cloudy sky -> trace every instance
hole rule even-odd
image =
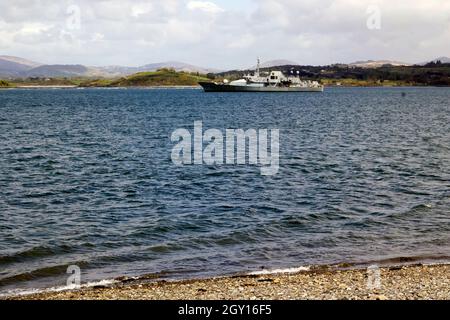
[[[442,56],[450,56],[450,1],[444,0],[176,0],[0,0],[0,55],[14,55],[46,63],[55,63],[97,65],[126,65],[135,66],[155,62],[176,60],[203,66],[225,69],[252,66],[258,55],[264,60],[287,59],[304,64],[325,64],[372,59],[387,59],[408,62],[419,62]]]

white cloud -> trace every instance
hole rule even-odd
[[[224,9],[223,9],[216,4],[212,2],[206,1],[191,1],[187,3],[187,8],[192,11],[199,10],[207,13],[214,14],[220,13],[224,11]]]
[[[244,48],[248,48],[254,45],[256,38],[255,36],[249,33],[245,34],[244,33],[241,37],[237,37],[237,39],[235,40],[231,40],[227,45],[228,48],[232,48],[232,49],[236,48],[240,48],[240,49]]]
[[[392,0],[285,0],[251,0],[233,1],[234,7],[224,0],[96,0],[24,0],[8,1],[0,1],[0,54],[11,54],[49,63],[80,63],[92,65],[109,64],[121,64],[136,65],[166,60],[179,60],[212,67],[233,68],[254,65],[254,58],[260,55],[264,60],[275,59],[288,59],[307,64],[322,64],[367,59],[390,59],[418,62],[450,53],[450,1]],[[381,11],[381,30],[371,30],[367,28],[367,7],[372,4],[378,5]],[[67,27],[67,8],[74,4],[80,8],[80,28],[73,30]],[[242,5],[242,1],[252,1],[251,5]]]
[[[44,23],[26,23],[18,30],[18,34],[26,36],[31,35],[35,35],[49,31],[53,26],[52,25],[48,25]]]
[[[148,2],[143,2],[145,3],[139,3],[132,5],[131,10],[131,14],[133,17],[137,17],[141,15],[144,15],[151,12],[153,8],[153,6],[152,4]]]
[[[104,40],[104,35],[100,33],[94,33],[92,36],[92,41],[97,42],[95,41],[100,41]]]

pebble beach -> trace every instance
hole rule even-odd
[[[379,286],[374,287],[368,286],[369,275],[366,269],[336,270],[328,267],[314,268],[310,270],[296,273],[251,275],[197,280],[144,282],[140,280],[124,279],[120,282],[110,286],[101,286],[77,290],[57,292],[47,292],[31,295],[11,297],[7,299],[34,300],[312,300],[450,300],[450,265],[415,265],[413,266],[398,266],[381,268]]]

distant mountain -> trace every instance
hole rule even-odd
[[[435,62],[440,61],[442,62],[440,63],[450,63],[450,59],[449,57],[441,56],[443,57],[439,57],[433,60],[426,62],[419,63],[418,65],[425,65],[431,62],[437,63]]]
[[[42,65],[41,63],[36,62],[13,56],[6,56],[2,55],[0,58],[0,76],[7,77],[15,77],[19,76],[25,72]]]
[[[7,61],[14,63],[20,64],[31,68],[34,68],[39,66],[43,64],[41,63],[14,56],[0,55],[0,60]]]
[[[114,66],[94,67],[81,65],[77,64],[73,65],[47,65],[18,57],[10,56],[0,56],[0,78],[53,77],[120,77],[129,75],[140,72],[152,72],[162,68],[173,69],[176,71],[193,72],[197,72],[203,74],[220,72],[221,70],[201,67],[177,61],[172,61],[153,63],[137,67],[119,66]]]
[[[67,77],[84,76],[89,73],[89,68],[81,65],[45,65],[41,63],[14,56],[0,56],[0,77],[7,78],[36,77]]]
[[[169,62],[165,62],[149,64],[139,67],[139,71],[148,71],[150,72],[155,71],[159,69],[165,68],[174,69],[175,71],[194,72],[198,72],[204,74],[217,72],[221,71],[216,69],[205,68],[177,61],[167,61]]]
[[[171,61],[152,63],[137,67],[119,66],[120,65],[93,67],[78,64],[70,65],[62,65],[52,64],[48,65],[18,57],[2,55],[0,55],[0,79],[39,77],[51,77],[55,78],[60,77],[65,77],[69,78],[74,77],[117,78],[134,74],[140,72],[153,72],[164,68],[187,72],[197,72],[201,74],[214,73],[219,73],[221,70],[202,67],[178,61]],[[404,62],[386,60],[369,60],[365,61],[358,61],[345,65],[364,68],[377,68],[385,65],[402,66],[407,66],[412,65]],[[260,68],[267,68],[296,65],[299,65],[296,61],[281,59],[263,62]],[[446,57],[440,57],[433,60],[435,62],[439,60],[443,63],[450,63],[450,58]],[[254,70],[257,66],[253,66],[249,69]],[[429,62],[424,62],[419,65],[423,65]]]
[[[80,77],[89,75],[89,68],[85,66],[81,65],[43,65],[36,68],[26,71],[23,75],[27,77]]]
[[[98,74],[99,76],[110,77],[119,77],[127,75],[130,75],[134,73],[139,72],[139,69],[135,67],[128,67],[124,66],[114,65],[115,66],[95,67],[91,67],[91,70]]]
[[[385,65],[400,66],[408,66],[412,64],[410,64],[402,62],[389,60],[369,60],[365,61],[359,61],[348,64],[350,66],[358,67],[363,68],[369,68],[367,69],[373,68],[377,68],[381,67]]]

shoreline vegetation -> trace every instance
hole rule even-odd
[[[2,299],[13,300],[133,300],[139,299],[146,300],[305,300],[313,299],[318,300],[324,299],[339,300],[423,300],[433,299],[446,300],[450,299],[450,265],[417,265],[384,267],[379,269],[380,280],[379,285],[373,286],[374,282],[366,269],[333,269],[329,267],[319,267],[306,271],[291,273],[248,275],[193,280],[148,282],[144,279],[122,278],[118,283],[75,290],[60,291],[8,297]]]
[[[0,89],[3,88],[12,88],[13,86],[12,84],[5,80],[0,80]]]
[[[268,71],[272,69],[278,69],[287,74],[297,74],[304,80],[315,80],[328,87],[393,87],[416,86],[437,86],[450,87],[450,64],[443,64],[438,61],[421,66],[396,66],[388,65],[376,68],[351,67],[347,65],[317,66],[282,66],[274,68],[264,68],[260,71]],[[123,77],[113,78],[33,78],[0,80],[0,88],[35,88],[58,87],[105,88],[140,87],[144,88],[153,87],[199,87],[198,83],[202,81],[220,82],[225,79],[232,80],[240,79],[244,75],[253,71],[249,70],[237,70],[220,73],[203,74],[192,72],[176,71],[172,69],[164,68],[153,72],[142,72]]]

